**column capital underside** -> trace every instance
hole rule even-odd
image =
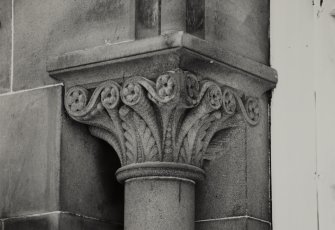
[[[64,104],[67,112],[74,120],[88,125],[91,134],[108,142],[116,150],[122,166],[150,162],[168,162],[192,165],[201,168],[204,160],[213,158],[205,152],[212,138],[218,131],[247,124],[253,126],[257,125],[260,119],[260,110],[257,97],[249,97],[234,89],[224,85],[220,85],[210,80],[206,80],[190,72],[177,69],[168,72],[157,77],[155,82],[144,77],[138,76],[128,78],[121,82],[109,80],[102,83],[92,90],[79,86],[72,87],[66,92]]]

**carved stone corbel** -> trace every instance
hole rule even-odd
[[[194,183],[204,178],[204,172],[201,168],[205,159],[213,159],[206,151],[214,135],[219,131],[229,128],[247,124],[253,126],[257,125],[260,119],[260,113],[257,98],[246,96],[234,89],[202,78],[192,73],[178,69],[166,73],[158,77],[155,82],[144,77],[138,76],[132,77],[120,83],[112,80],[103,82],[92,91],[83,87],[77,86],[70,88],[65,95],[65,107],[68,113],[74,120],[88,125],[91,134],[108,142],[116,150],[122,166],[116,173],[118,181],[126,183],[125,224],[125,229],[157,229],[163,225],[172,227],[167,229],[194,229]]]

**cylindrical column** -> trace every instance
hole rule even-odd
[[[125,182],[125,215],[124,217],[126,230],[174,230],[194,230],[194,181],[179,178],[161,177],[143,177],[139,178],[130,179]]]
[[[203,178],[204,174],[203,170],[193,166],[175,163],[150,162],[150,163],[135,164],[123,167],[117,171],[117,179],[125,183],[125,203],[124,230],[194,230],[195,182]]]

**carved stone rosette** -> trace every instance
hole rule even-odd
[[[220,86],[213,81],[201,80],[195,75],[189,72],[177,69],[159,76],[155,82],[140,76],[135,76],[124,81],[122,85],[112,80],[101,83],[93,92],[79,86],[73,87],[68,90],[65,97],[65,107],[69,115],[76,121],[89,125],[89,130],[93,135],[106,141],[114,148],[123,166],[136,163],[153,162],[171,162],[191,165],[201,168],[206,155],[207,148],[216,132],[234,126],[241,125],[244,121],[253,126],[259,122],[260,116],[258,99],[253,97],[247,97],[227,86]]]

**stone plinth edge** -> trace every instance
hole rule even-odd
[[[169,162],[146,162],[144,163],[140,163],[132,164],[122,167],[116,171],[116,176],[117,180],[121,183],[127,181],[125,180],[132,179],[142,177],[149,177],[153,176],[158,177],[173,177],[187,179],[195,181],[195,182],[203,180],[205,177],[205,173],[202,169],[195,166],[190,165],[186,164]]]

